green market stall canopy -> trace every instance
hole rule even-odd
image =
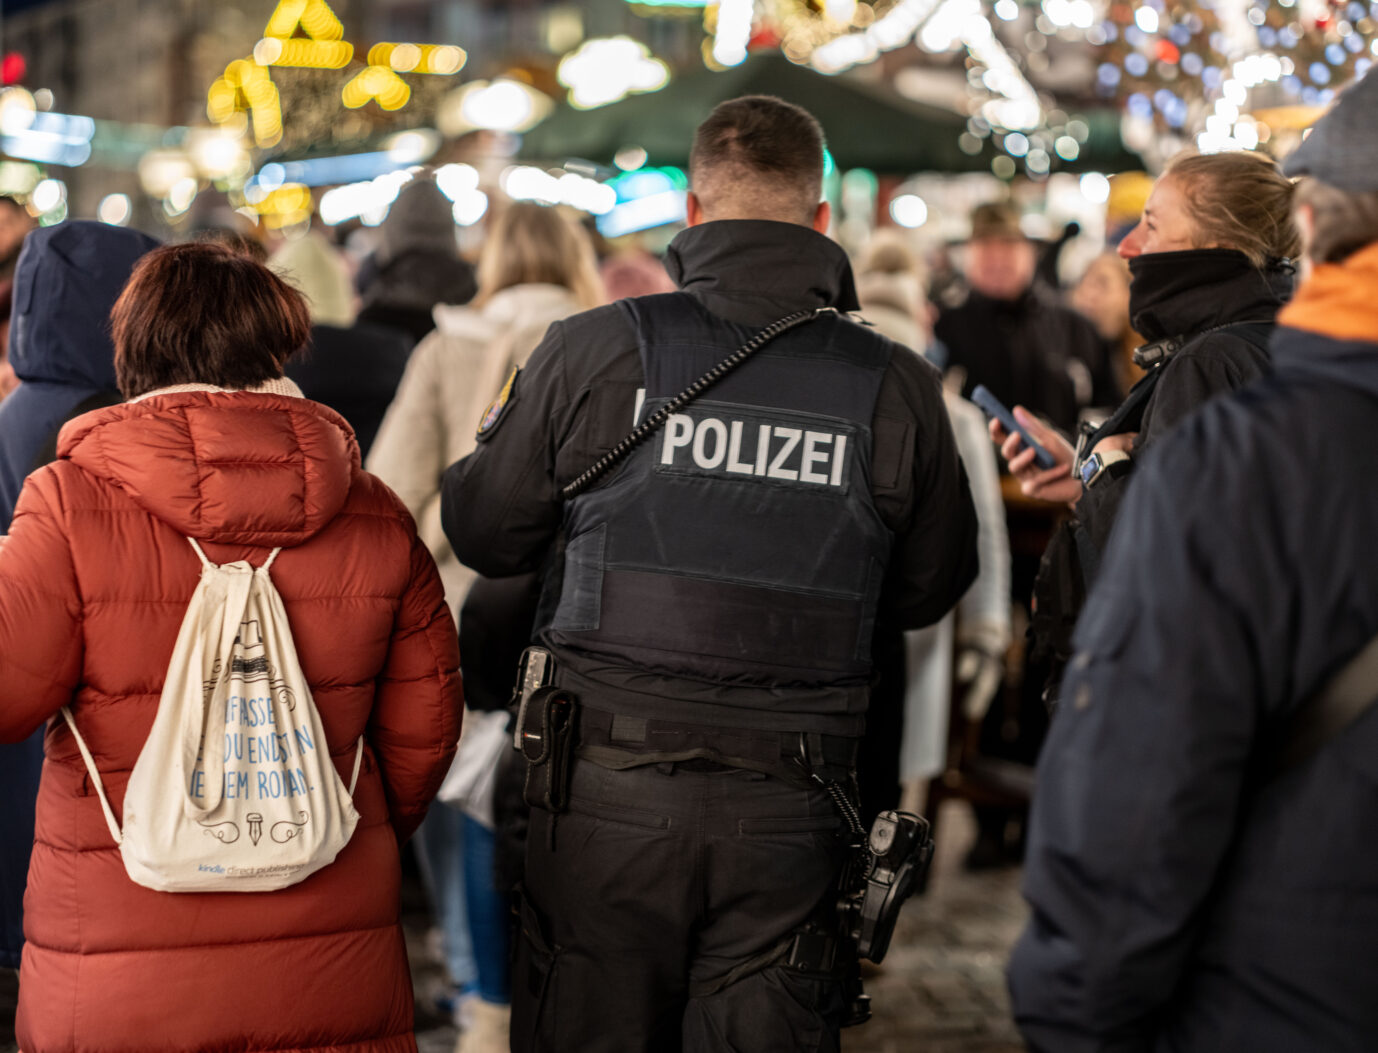
[[[606,165],[622,147],[641,146],[652,164],[686,167],[695,128],[719,102],[744,95],[767,93],[807,108],[822,124],[829,148],[839,168],[868,168],[881,173],[990,171],[991,162],[1000,152],[988,138],[976,155],[965,152],[958,143],[968,118],[951,110],[906,99],[887,87],[849,76],[828,76],[792,62],[779,52],[755,53],[740,65],[720,73],[703,69],[677,77],[666,88],[594,109],[578,109],[566,103],[524,137],[519,156],[526,159],[553,161],[580,158]],[[1143,166],[1141,160],[1121,145],[1117,119],[1089,121],[1093,135],[1075,164],[1061,164],[1063,170],[1115,171]]]

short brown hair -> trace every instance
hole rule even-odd
[[[210,227],[196,233],[193,240],[199,243],[219,245],[239,254],[244,255],[260,263],[266,263],[269,257],[268,250],[261,241],[254,237],[227,227]]]
[[[1338,263],[1371,243],[1378,242],[1378,192],[1347,192],[1309,177],[1299,182],[1296,197],[1296,208],[1311,207],[1313,227],[1306,254],[1315,263]]]
[[[1166,169],[1165,178],[1173,178],[1182,191],[1196,229],[1196,244],[1236,249],[1247,256],[1256,267],[1262,267],[1271,259],[1296,258],[1301,252],[1301,237],[1292,215],[1294,185],[1282,173],[1275,162],[1263,154],[1249,151],[1230,151],[1213,154],[1186,153],[1175,156]]]
[[[190,243],[160,247],[142,257],[111,313],[117,384],[127,400],[170,385],[199,383],[234,389],[250,388],[280,377],[287,359],[310,340],[309,312],[303,297],[269,269],[246,256],[216,244]]]
[[[822,194],[824,140],[821,126],[808,111],[773,96],[753,95],[721,102],[697,129],[690,156],[691,187],[710,218],[756,218],[810,224]]]

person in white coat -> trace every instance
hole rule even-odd
[[[415,517],[420,534],[438,564],[456,618],[474,575],[454,557],[440,524],[440,481],[447,466],[474,450],[476,433],[486,408],[497,399],[513,369],[521,367],[552,322],[603,303],[603,290],[591,244],[583,229],[557,209],[521,201],[506,208],[489,231],[478,267],[479,291],[470,305],[434,308],[436,327],[415,349],[368,458],[367,467],[392,487]]]
[[[366,462],[368,469],[392,487],[415,518],[420,536],[439,566],[448,601],[461,628],[461,648],[472,652],[464,667],[466,681],[482,679],[483,669],[469,667],[485,648],[468,646],[461,611],[477,576],[455,558],[439,521],[441,480],[447,467],[473,450],[481,421],[490,413],[499,412],[519,370],[553,322],[603,303],[603,290],[590,240],[582,228],[558,209],[525,202],[509,205],[490,228],[477,270],[478,293],[469,305],[434,308],[435,329],[416,346]],[[498,722],[505,726],[506,712],[499,709],[490,714],[474,714],[439,800],[451,806],[434,809],[421,830],[449,959],[455,958],[449,944],[472,946],[476,975],[473,998],[466,998],[459,1017],[466,1026],[459,1049],[465,1053],[494,1053],[508,1049],[506,908],[493,880],[494,830],[491,790],[493,744],[505,738],[486,733]]]
[[[1003,681],[1004,654],[1010,642],[1010,553],[996,459],[982,411],[952,391],[944,391],[944,398],[977,511],[980,573],[955,610],[934,626],[905,633],[905,708],[899,771],[906,809],[922,811],[927,783],[946,767],[949,716],[954,674],[954,644],[956,649],[955,675],[968,686],[965,702],[968,718],[979,720]],[[883,334],[923,355],[933,343],[920,265],[903,241],[882,232],[873,240],[857,267],[857,286],[863,317]]]

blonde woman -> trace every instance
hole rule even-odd
[[[457,615],[474,574],[456,560],[440,525],[440,481],[445,468],[474,449],[476,432],[487,407],[497,398],[513,368],[522,366],[551,323],[604,302],[591,243],[582,228],[555,208],[515,202],[498,218],[488,236],[478,267],[479,292],[470,305],[435,307],[436,330],[418,345],[376,439],[367,467],[394,488],[416,519],[422,537],[440,567],[448,600]]]
[[[1054,706],[1060,672],[1073,657],[1072,632],[1138,464],[1145,451],[1211,399],[1254,382],[1269,370],[1268,345],[1277,311],[1291,296],[1301,237],[1292,215],[1294,187],[1269,157],[1240,150],[1208,155],[1190,153],[1177,156],[1155,183],[1140,221],[1117,247],[1130,270],[1129,310],[1132,327],[1148,341],[1135,355],[1146,373],[1108,420],[1095,429],[1084,429],[1079,452],[1060,434],[1018,405],[1013,415],[1054,458],[1056,466],[1044,469],[1034,462],[1034,451],[993,421],[990,430],[1025,495],[1070,506],[1076,516],[1059,527],[1044,557],[1035,589],[1035,616],[1031,634],[1037,654],[1050,660],[1055,668],[1045,699]]]
[[[554,321],[601,304],[603,297],[592,246],[584,230],[556,208],[517,202],[499,216],[488,235],[478,268],[479,291],[470,305],[435,307],[436,329],[416,347],[368,460],[369,469],[393,487],[415,517],[421,537],[434,556],[457,620],[476,575],[458,562],[442,530],[440,518],[441,477],[448,466],[473,450],[479,425]],[[495,840],[491,799],[477,805],[470,794],[455,807],[437,807],[421,830],[420,844],[439,911],[450,979],[458,986],[471,986],[475,997],[461,998],[459,1022],[467,1027],[459,1048],[466,1053],[496,1053],[507,1050],[507,906],[493,885]],[[497,636],[521,636],[515,641],[487,639],[473,649],[476,661],[528,643],[514,619],[498,618]],[[466,737],[454,775],[486,749],[487,736]],[[476,731],[489,720],[504,722],[504,692],[493,714],[478,714],[471,727]],[[464,666],[465,680],[479,684],[493,679],[469,661]],[[473,702],[479,710],[493,693],[478,691]],[[472,616],[466,624],[495,630]]]

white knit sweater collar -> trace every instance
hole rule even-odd
[[[132,403],[137,403],[157,396],[187,392],[212,392],[231,393],[240,392],[256,394],[272,394],[300,398],[304,398],[303,392],[293,381],[285,377],[272,379],[253,387],[242,389],[226,388],[208,384],[185,384],[171,385],[151,391],[128,401]]]

